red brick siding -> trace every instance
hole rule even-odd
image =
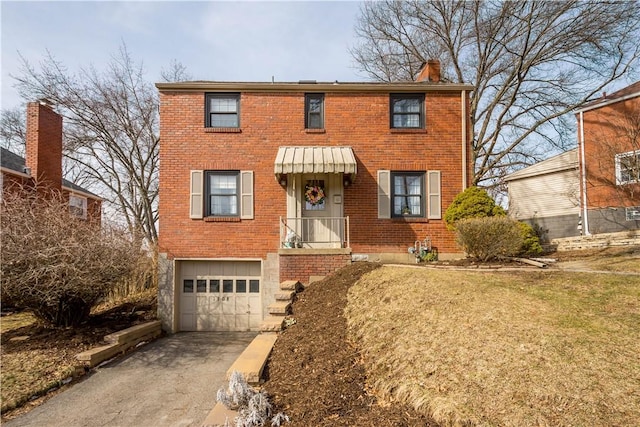
[[[273,168],[278,147],[286,145],[325,146],[352,146],[358,162],[358,172],[355,183],[345,189],[343,199],[344,215],[350,216],[351,230],[351,246],[354,252],[403,252],[416,240],[429,236],[441,252],[458,252],[452,233],[447,230],[442,220],[405,221],[401,219],[377,219],[377,171],[381,169],[398,170],[441,170],[442,213],[462,189],[462,125],[460,92],[428,92],[425,99],[426,111],[426,130],[409,132],[395,132],[389,129],[389,95],[382,93],[325,93],[325,133],[306,133],[304,127],[304,93],[241,93],[241,133],[215,133],[204,131],[204,93],[161,92],[160,197],[159,247],[171,257],[212,257],[265,256],[279,247],[278,217],[286,215],[286,192],[275,180]],[[231,223],[189,219],[189,198],[190,170],[229,169],[254,171],[255,219]]]
[[[628,117],[634,114],[637,118],[640,107],[640,96],[624,101],[615,103],[583,113],[586,173],[587,199],[589,209],[622,206],[634,206],[639,204],[640,184],[621,186],[615,185],[615,154],[638,150],[637,142],[633,145],[627,132],[633,128],[634,124],[629,122]],[[634,190],[632,192],[623,190]],[[636,118],[636,128],[638,123]],[[635,194],[634,198],[630,194]]]
[[[304,284],[308,284],[310,276],[325,276],[351,263],[351,255],[347,254],[325,255],[279,255],[280,275],[280,281],[293,280],[299,280]]]
[[[53,111],[50,107],[36,102],[32,102],[27,104],[27,130],[26,153],[26,166],[31,168],[31,174],[39,184],[57,190],[61,190],[62,174],[62,116]]]

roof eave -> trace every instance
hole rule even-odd
[[[592,104],[582,108],[575,110],[574,114],[577,114],[604,107],[609,105],[628,100],[633,98],[640,97],[640,92],[635,92],[624,96],[608,100],[598,103],[596,99],[596,104]]]
[[[160,92],[207,92],[212,91],[257,92],[416,92],[469,91],[473,90],[474,86],[468,84],[448,83],[397,82],[391,83],[268,83],[246,82],[208,82],[199,81],[195,82],[161,83],[154,84]]]

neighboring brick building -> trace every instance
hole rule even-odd
[[[587,104],[577,111],[580,175],[580,207],[582,218],[583,234],[587,235],[640,229],[640,81],[614,93]]]
[[[94,194],[73,183],[62,178],[62,117],[49,106],[41,102],[32,102],[27,104],[26,159],[3,148],[0,149],[0,186],[3,192],[12,191],[19,186],[37,183],[39,190],[47,192],[60,192],[69,202],[70,212],[81,218],[100,223],[102,199]]]
[[[307,283],[354,260],[416,262],[406,249],[429,237],[442,258],[458,255],[453,233],[447,230],[441,216],[456,195],[469,186],[472,175],[471,129],[469,122],[468,92],[473,86],[440,82],[439,63],[429,62],[417,82],[393,83],[318,83],[311,81],[284,83],[190,82],[156,84],[160,92],[160,187],[159,226],[160,267],[159,314],[166,330],[234,330],[257,329],[282,280],[294,279]]]

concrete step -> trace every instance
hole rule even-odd
[[[290,290],[292,291],[282,291],[275,294],[275,300],[278,301],[292,301],[295,295],[296,295],[296,291]]]
[[[222,427],[226,425],[233,425],[235,419],[238,415],[238,412],[233,410],[227,409],[221,402],[217,402],[204,421],[201,427]]]
[[[250,385],[260,385],[262,372],[268,358],[277,338],[277,333],[272,332],[258,334],[254,339],[227,371],[227,379],[228,381],[233,371],[239,371],[244,377]]]
[[[285,317],[280,315],[276,316],[272,315],[268,315],[263,321],[260,327],[260,332],[278,332],[282,330]]]
[[[285,281],[280,283],[280,289],[285,291],[292,290],[296,292],[302,291],[303,287],[303,286],[301,282],[293,280],[288,280],[290,281]]]
[[[268,310],[269,314],[274,315],[279,315],[283,316],[289,314],[291,305],[291,301],[287,301],[277,301],[272,304],[268,306]]]

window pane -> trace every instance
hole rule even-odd
[[[237,196],[211,196],[211,215],[237,215]]]
[[[322,104],[322,100],[317,98],[313,98],[309,99],[309,113],[320,113],[321,111]]]
[[[246,280],[236,280],[236,292],[239,293],[246,293],[247,289],[247,285]]]
[[[233,280],[229,279],[225,279],[224,281],[223,279],[223,292],[226,293],[232,293],[233,291]]]
[[[197,288],[196,292],[201,293],[205,293],[206,291],[206,280],[202,279],[198,279],[196,282],[197,286]]]
[[[220,280],[218,279],[214,279],[209,281],[209,292],[212,293],[219,293],[220,291]]]
[[[416,98],[414,99],[396,99],[393,104],[393,109],[394,113],[420,113],[420,108],[421,100]]]
[[[249,291],[251,293],[259,293],[260,291],[260,289],[259,280],[250,280],[250,284]]]
[[[237,114],[221,114],[211,113],[210,118],[211,123],[210,126],[213,127],[237,127],[239,126]]]
[[[421,200],[421,196],[394,196],[394,215],[420,215]]]
[[[220,175],[210,174],[210,187],[213,194],[235,194],[237,185],[237,175]]]
[[[237,99],[234,97],[230,98],[212,97],[210,100],[210,110],[212,113],[227,112],[237,112]]]
[[[186,293],[193,293],[194,287],[194,285],[193,280],[189,279],[185,279],[183,282],[183,292]]]
[[[322,127],[321,118],[322,117],[318,114],[312,113],[309,115],[309,119],[308,128],[312,128],[317,129]]]
[[[396,114],[393,118],[394,122],[393,126],[397,128],[410,128],[408,127],[416,128],[420,127],[420,115],[412,114]]]

